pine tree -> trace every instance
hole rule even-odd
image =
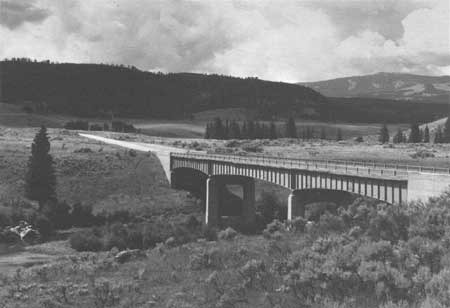
[[[405,137],[401,129],[399,127],[396,134],[393,138],[393,142],[396,143],[401,143],[405,142]]]
[[[56,201],[56,178],[53,159],[49,153],[50,147],[50,143],[47,134],[46,128],[43,125],[40,130],[36,135],[33,141],[31,149],[31,155],[28,162],[28,168],[25,183],[25,193],[27,198],[38,201],[40,206],[49,201]]]
[[[417,123],[413,123],[412,125],[411,123],[410,134],[408,141],[410,143],[417,143],[421,141],[420,138],[420,132],[419,127]]]
[[[294,119],[291,117],[290,116],[286,123],[286,130],[285,134],[286,138],[297,138],[296,124],[295,123]]]
[[[225,123],[223,135],[223,139],[230,139],[230,123],[228,119],[227,119]]]
[[[437,126],[439,127],[436,129],[434,141],[435,144],[442,143],[443,141],[443,135],[441,126]]]
[[[204,139],[210,139],[211,137],[211,127],[210,123],[207,123],[206,126],[205,130]]]
[[[224,127],[220,118],[218,117],[216,118],[215,118],[212,131],[212,139],[224,139]]]
[[[230,125],[230,138],[233,139],[240,139],[241,137],[241,133],[239,125],[235,120],[233,120]]]
[[[340,127],[337,131],[336,141],[340,141],[343,140],[341,128],[340,130]]]
[[[324,127],[321,128],[320,139],[321,139],[325,140],[326,138],[326,132]]]
[[[442,142],[445,143],[450,143],[450,116],[449,116],[446,121],[444,125],[444,126],[442,134]]]
[[[244,121],[242,125],[241,134],[241,139],[248,139],[248,131],[246,122]]]
[[[429,143],[430,141],[430,134],[428,126],[426,126],[424,130],[424,134],[423,141],[425,143]]]
[[[277,139],[277,134],[276,127],[274,122],[271,122],[270,124],[269,139]]]
[[[255,131],[255,122],[253,120],[249,120],[247,123],[247,138],[250,139],[255,139],[256,136]]]
[[[388,143],[389,141],[389,132],[386,124],[383,124],[383,125],[380,131],[379,138],[379,142],[383,143]]]

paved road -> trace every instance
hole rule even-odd
[[[170,152],[184,153],[188,152],[187,150],[173,147],[155,144],[136,142],[124,141],[108,138],[98,136],[89,134],[79,133],[80,136],[103,142],[105,143],[114,145],[139,151],[150,152],[154,153],[159,159],[169,181],[170,183]],[[190,152],[203,153],[198,151],[188,151]]]

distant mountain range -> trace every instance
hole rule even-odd
[[[371,75],[347,77],[316,82],[298,83],[300,85],[308,86],[324,95],[328,97],[366,97],[383,99],[424,101],[445,102],[450,103],[450,76],[441,76],[437,77],[398,73],[385,73],[384,72]]]

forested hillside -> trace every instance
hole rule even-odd
[[[319,104],[326,102],[326,98],[309,88],[293,84],[265,81],[254,78],[245,79],[225,76],[185,73],[168,74],[144,72],[132,67],[97,64],[55,64],[48,61],[37,62],[26,59],[14,59],[0,62],[2,75],[0,100],[11,103],[29,101],[46,104],[50,111],[78,116],[95,116],[113,113],[118,116],[132,117],[181,118],[187,117],[196,112],[220,108],[241,107],[258,111],[261,118],[269,118],[275,115],[294,114],[300,117],[317,117],[321,114],[317,109]]]

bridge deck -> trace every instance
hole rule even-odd
[[[240,155],[205,154],[197,153],[170,153],[171,157],[191,160],[216,161],[250,165],[288,169],[308,170],[336,174],[341,174],[370,177],[371,178],[393,179],[400,180],[407,179],[409,173],[450,174],[450,169],[408,165],[382,164],[373,162],[332,160],[303,159],[250,155],[248,156]]]

